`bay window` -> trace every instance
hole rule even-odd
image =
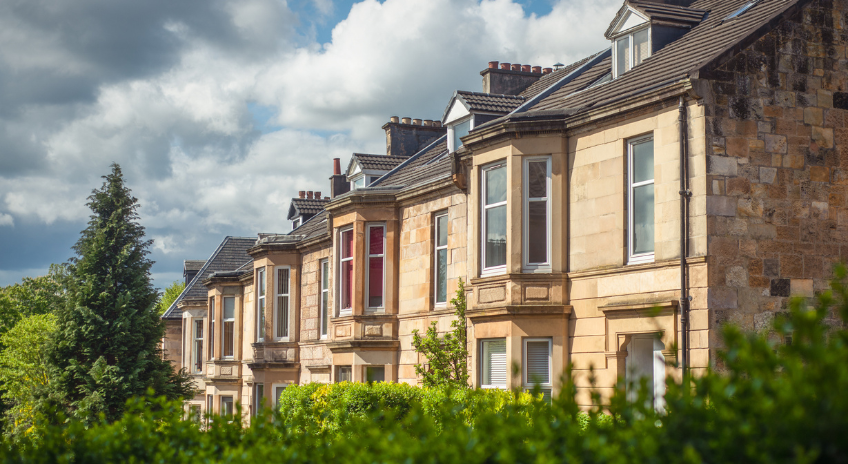
[[[223,302],[222,347],[222,356],[226,359],[232,359],[234,356],[234,337],[235,333],[234,329],[235,315],[235,297],[224,297]]]
[[[339,247],[340,251],[339,272],[340,276],[339,295],[339,315],[348,315],[352,314],[353,289],[353,230],[350,228],[341,231],[339,235],[340,241]]]
[[[524,369],[524,385],[527,390],[532,390],[537,386],[540,388],[546,400],[550,401],[552,382],[552,340],[548,338],[524,339],[524,358],[523,363]]]
[[[290,267],[276,267],[276,292],[274,317],[275,333],[275,339],[280,340],[288,339],[289,335],[290,274]]]
[[[482,243],[482,265],[484,274],[493,274],[505,271],[507,247],[506,243],[507,233],[507,176],[506,163],[502,162],[497,164],[487,166],[482,169]]]
[[[650,28],[647,27],[616,39],[614,49],[615,56],[614,63],[614,73],[615,77],[619,77],[649,57],[651,53],[650,40]]]
[[[494,388],[507,389],[507,368],[506,339],[500,338],[481,341],[480,349],[481,369],[481,377],[480,384],[482,388]]]
[[[320,261],[320,288],[321,292],[320,309],[320,338],[327,338],[328,330],[329,302],[329,261],[325,259]]]
[[[523,200],[523,258],[525,270],[549,270],[551,265],[551,157],[534,157],[524,159],[523,174]]]
[[[629,230],[628,236],[629,264],[637,263],[652,262],[654,258],[654,240],[655,236],[654,213],[654,145],[652,136],[629,140],[628,145],[628,208]]]
[[[194,373],[203,373],[203,327],[204,323],[203,319],[194,319],[194,337],[193,355],[194,359],[193,366]]]
[[[385,225],[367,225],[367,236],[368,262],[366,308],[368,310],[375,311],[384,308],[385,280]]]
[[[448,232],[448,215],[446,213],[435,216],[435,230],[434,251],[435,267],[434,272],[435,288],[435,304],[445,304],[447,301],[447,284]]]
[[[256,273],[257,304],[256,315],[257,333],[256,337],[258,342],[264,341],[265,335],[265,323],[266,289],[265,268],[257,268]]]

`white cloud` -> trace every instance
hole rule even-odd
[[[2,213],[0,213],[0,227],[4,226],[8,226],[13,227],[14,225],[14,219],[11,215]]]

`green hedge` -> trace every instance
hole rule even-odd
[[[801,301],[795,301],[786,316],[777,318],[771,333],[747,334],[728,326],[724,332],[725,351],[721,357],[722,373],[711,372],[682,384],[668,383],[665,414],[656,413],[641,399],[630,403],[621,385],[602,415],[597,408],[587,416],[581,413],[574,399],[574,386],[569,381],[551,406],[507,393],[418,390],[414,387],[377,385],[305,386],[287,391],[281,411],[268,412],[246,429],[237,422],[214,418],[206,432],[193,422],[184,420],[181,405],[158,400],[130,402],[123,418],[112,424],[102,423],[88,427],[74,420],[58,425],[40,425],[38,438],[0,444],[0,462],[18,463],[213,462],[312,463],[554,463],[848,463],[848,379],[848,290],[843,283],[845,271],[838,268],[833,292],[821,295],[814,310],[804,308]]]

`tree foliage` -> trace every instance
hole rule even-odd
[[[10,329],[20,320],[29,316],[51,313],[64,304],[63,280],[65,276],[65,270],[63,266],[52,264],[47,275],[33,278],[26,277],[20,282],[0,289],[0,335]]]
[[[55,407],[88,423],[95,421],[101,413],[109,421],[120,419],[128,398],[144,394],[149,389],[170,399],[183,398],[193,393],[187,376],[184,372],[174,373],[172,365],[163,359],[159,344],[164,332],[164,326],[154,308],[159,296],[149,280],[152,263],[148,258],[150,241],[144,240],[144,229],[138,222],[137,201],[126,186],[119,166],[113,165],[101,188],[93,191],[88,204],[93,213],[75,248],[76,256],[70,260],[66,282],[68,303],[57,312],[58,329],[48,345],[48,360],[51,365],[51,382],[44,392],[42,405],[46,410]]]
[[[171,285],[166,288],[162,296],[157,303],[156,310],[157,314],[161,316],[173,303],[179,296],[186,287],[185,283],[181,281],[174,281]]]
[[[467,342],[466,297],[463,280],[459,279],[456,295],[451,301],[451,305],[455,308],[455,318],[451,324],[452,330],[440,337],[438,333],[437,322],[433,321],[422,338],[417,329],[413,331],[413,339],[412,344],[416,351],[426,357],[427,365],[415,364],[416,374],[421,378],[425,387],[431,387],[449,385],[458,388],[467,388],[469,379],[467,364],[468,355]]]
[[[0,345],[4,346],[0,354],[0,382],[5,390],[2,394],[3,398],[11,407],[5,414],[6,427],[9,432],[16,434],[28,432],[36,421],[35,400],[33,393],[47,386],[49,382],[49,371],[45,356],[44,345],[56,329],[56,316],[49,313],[31,315],[19,320],[15,326],[0,337]]]

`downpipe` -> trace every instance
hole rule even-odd
[[[688,256],[688,234],[689,222],[688,217],[689,203],[693,193],[688,187],[688,122],[685,96],[681,95],[679,99],[679,111],[680,183],[679,191],[680,199],[680,296],[679,304],[681,327],[681,354],[682,366],[684,377],[688,372],[690,362],[689,355],[689,304],[691,298],[688,294],[688,272],[686,260]]]

